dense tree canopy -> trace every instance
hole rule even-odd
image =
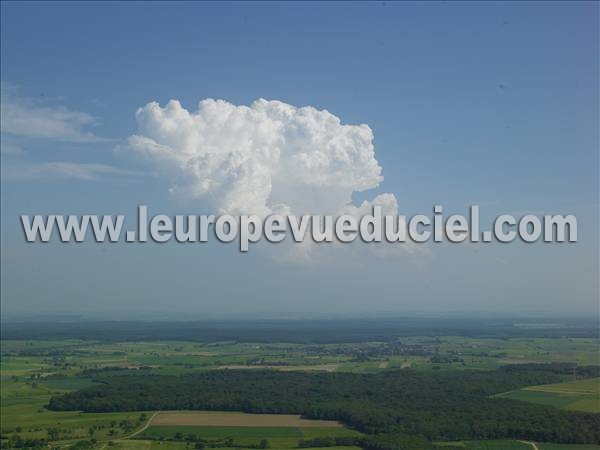
[[[179,376],[153,375],[152,371],[98,373],[97,378],[102,385],[51,398],[49,408],[55,410],[80,410],[94,412],[145,410],[224,410],[258,413],[295,413],[310,418],[339,420],[365,433],[379,435],[401,433],[438,440],[514,438],[549,442],[600,443],[600,414],[561,411],[554,408],[506,399],[490,397],[495,394],[527,386],[561,381],[571,368],[563,365],[510,366],[494,371],[419,372],[411,370],[390,371],[373,374],[284,372],[259,370],[253,371],[220,370]]]

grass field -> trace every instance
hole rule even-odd
[[[121,441],[114,441],[114,444],[109,447],[107,445],[106,450],[189,450],[190,448],[187,443],[181,442],[175,442],[148,440],[125,440]],[[342,447],[338,446],[327,447],[327,450],[361,450],[359,447],[347,446]],[[211,447],[211,450],[231,450],[231,448],[223,447]],[[269,450],[283,450],[289,447],[277,447],[272,445]],[[303,450],[323,450],[322,446],[320,449],[312,448],[306,448]]]
[[[466,450],[533,450],[533,446],[528,443],[512,440],[493,440],[481,441],[476,441],[444,442],[435,444],[442,450],[447,446],[464,448]],[[547,443],[536,443],[537,448],[540,450],[600,450],[600,445],[559,444]]]
[[[460,447],[469,450],[533,450],[532,446],[522,442],[511,440],[490,440],[488,441],[466,441],[452,442],[436,443],[436,445],[440,447],[441,450],[448,446],[455,447]]]
[[[583,445],[565,444],[543,443],[538,443],[537,445],[540,450],[600,450],[600,445]]]
[[[18,431],[20,435],[27,438],[47,438],[51,432],[57,440],[81,439],[88,438],[92,435],[98,439],[121,436],[127,434],[129,427],[133,428],[139,423],[140,413],[105,413],[93,414],[77,412],[55,412],[47,410],[45,406],[52,394],[78,389],[91,384],[90,380],[78,378],[70,378],[46,380],[42,379],[29,380],[20,378],[15,375],[7,376],[2,375],[0,395],[2,434]],[[21,370],[27,372],[31,369],[24,364]]]
[[[164,437],[165,439],[170,438],[179,433],[185,435],[192,433],[204,438],[215,439],[229,437],[257,438],[270,437],[296,438],[296,440],[300,438],[311,439],[325,437],[336,437],[359,436],[360,433],[343,427],[335,428],[331,428],[313,427],[315,428],[301,427],[261,426],[259,427],[237,426],[151,426],[137,436],[141,439],[145,437],[150,438]]]
[[[518,390],[512,391],[497,395],[499,397],[553,406],[561,409],[600,413],[600,378],[595,378],[561,383],[536,386],[532,386]]]
[[[310,439],[326,437],[337,437],[356,436],[360,433],[344,428],[316,428],[273,427],[265,426],[261,427],[207,426],[151,426],[135,438],[158,440],[184,439],[188,436],[193,435],[200,439],[217,442],[230,438],[239,446],[256,446],[261,439],[267,439],[272,447],[283,448],[296,448],[300,439]]]

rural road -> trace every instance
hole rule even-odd
[[[533,448],[533,450],[540,450],[536,444],[536,443],[529,441],[518,441],[526,444],[531,445]]]
[[[152,421],[160,411],[156,411],[148,420],[143,427],[139,429],[131,434],[120,438],[120,440],[127,439],[129,439],[133,437],[146,430],[150,425]],[[537,447],[536,450],[538,450]]]
[[[142,428],[139,429],[131,434],[118,438],[118,440],[122,440],[129,439],[133,437],[146,430],[150,425],[154,418],[158,415],[160,411],[156,411],[147,421]],[[104,450],[108,444],[108,442],[105,442],[99,450]]]

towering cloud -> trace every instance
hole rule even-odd
[[[171,177],[173,190],[209,202],[217,212],[236,214],[246,213],[267,214],[272,212],[302,214],[335,214],[351,207],[352,193],[376,188],[382,180],[382,169],[375,158],[372,131],[367,125],[343,125],[339,118],[325,110],[318,110],[312,107],[297,107],[278,101],[257,100],[249,106],[237,106],[222,100],[207,99],[200,102],[196,112],[187,111],[177,100],[171,100],[164,108],[154,101],[137,110],[138,133],[128,138],[126,150],[146,158]],[[395,207],[395,199],[392,194],[386,194],[385,199]]]

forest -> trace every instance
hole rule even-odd
[[[394,436],[411,436],[428,440],[496,439],[507,438],[563,443],[600,443],[600,414],[564,411],[551,407],[492,397],[496,394],[527,386],[558,382],[573,374],[573,364],[528,364],[505,366],[493,371],[460,371],[420,372],[409,370],[394,370],[378,373],[334,373],[282,372],[271,370],[215,370],[183,375],[156,375],[150,369],[97,371],[94,376],[99,385],[50,398],[48,408],[55,411],[78,410],[94,412],[169,410],[202,410],[300,414],[305,418],[337,420],[373,437],[371,448],[393,449]],[[598,367],[579,367],[575,376],[584,377],[598,376]]]

